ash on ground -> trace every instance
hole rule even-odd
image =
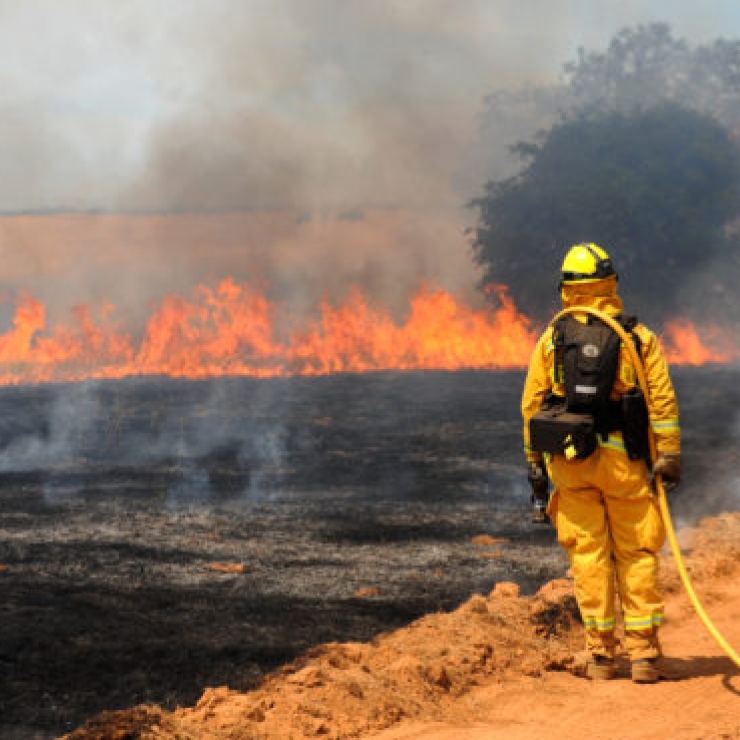
[[[552,529],[529,524],[528,494],[522,461],[519,412],[522,373],[473,373],[358,374],[308,379],[202,381],[143,380],[5,389],[0,394],[0,582],[3,591],[0,642],[0,736],[9,739],[53,738],[100,711],[153,701],[166,707],[192,704],[207,686],[251,687],[268,671],[322,642],[365,640],[431,611],[453,609],[475,592],[488,593],[499,580],[516,580],[527,594],[568,568]],[[732,439],[740,385],[735,371],[677,372],[690,480],[674,505],[683,521],[736,506]],[[717,464],[728,474],[719,482]]]

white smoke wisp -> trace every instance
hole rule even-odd
[[[286,431],[283,421],[275,415],[276,402],[274,385],[267,383],[250,384],[251,389],[249,410],[236,406],[233,385],[228,381],[218,381],[213,383],[197,410],[181,409],[168,420],[168,426],[151,447],[161,456],[174,449],[176,470],[179,478],[168,492],[168,501],[175,506],[208,504],[219,493],[216,478],[221,467],[229,468],[223,474],[233,476],[229,483],[231,489],[229,495],[252,503],[270,496],[269,478],[285,467],[287,458]],[[184,414],[188,414],[187,423]]]
[[[164,383],[150,380],[139,383],[80,383],[48,387],[41,395],[30,391],[13,403],[5,403],[7,441],[0,451],[0,473],[43,476],[47,500],[58,502],[65,492],[95,491],[102,496],[108,488],[118,495],[141,490],[142,484],[152,496],[163,485],[166,505],[180,509],[211,505],[216,501],[260,501],[271,496],[277,478],[285,471],[288,457],[286,424],[290,416],[290,405],[281,402],[275,383],[244,381],[183,384],[168,389]]]
[[[54,395],[50,408],[30,406],[25,412],[36,416],[36,420],[41,422],[42,430],[14,437],[0,452],[0,472],[18,472],[65,467],[74,464],[80,454],[97,435],[100,424],[100,406],[94,383],[78,383],[72,385],[60,387]]]

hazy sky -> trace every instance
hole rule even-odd
[[[482,96],[501,87],[553,81],[578,47],[602,50],[618,29],[656,20],[669,22],[675,34],[697,42],[734,34],[740,27],[740,3],[731,0],[463,0],[0,0],[0,209],[73,208],[250,208],[351,209],[365,206],[435,208],[461,199],[449,186],[463,151],[475,145]]]

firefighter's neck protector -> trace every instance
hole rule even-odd
[[[583,243],[572,246],[565,258],[561,268],[561,285],[597,281],[616,276],[610,257],[602,247],[592,243]]]
[[[611,316],[617,316],[623,313],[622,302],[618,294],[616,276],[604,279],[585,282],[566,283],[561,285],[561,301],[564,309],[582,306],[598,310]]]

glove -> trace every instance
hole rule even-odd
[[[549,480],[545,469],[542,463],[537,463],[531,462],[528,466],[528,480],[532,489],[531,500],[533,507],[531,517],[531,521],[539,524],[545,524],[549,523],[549,517],[547,516],[546,509],[549,497]]]
[[[543,464],[538,462],[530,462],[528,465],[528,473],[527,477],[532,490],[531,500],[534,504],[535,501],[548,501],[549,482],[547,474]]]
[[[659,454],[658,458],[653,466],[653,477],[660,474],[665,491],[672,491],[679,485],[681,478],[681,457],[680,453],[666,453]]]

